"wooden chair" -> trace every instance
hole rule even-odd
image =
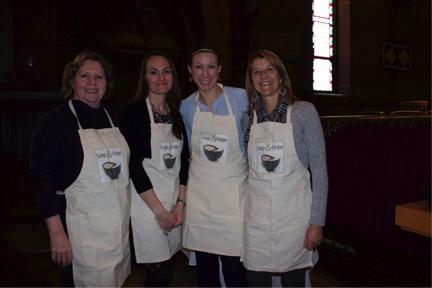
[[[405,100],[399,102],[400,108],[400,110],[405,111],[418,111],[422,113],[426,113],[428,106],[428,101],[426,100]]]

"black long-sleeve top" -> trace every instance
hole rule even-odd
[[[144,158],[151,158],[151,130],[149,113],[145,100],[128,105],[123,112],[120,121],[120,129],[126,140],[130,149],[129,173],[137,192],[141,193],[153,188],[153,186],[149,178],[142,165]],[[182,122],[183,132],[183,146],[181,155],[180,170],[180,184],[185,185],[187,184],[189,161],[189,152],[186,132]],[[158,122],[156,118],[154,122]]]
[[[57,214],[64,215],[66,205],[64,196],[56,195],[56,191],[63,191],[73,183],[78,177],[82,167],[84,155],[78,131],[79,129],[76,118],[72,113],[66,102],[50,111],[41,118],[38,122],[32,138],[29,169],[32,189],[36,196],[36,198],[42,218],[48,218]],[[108,128],[112,127],[102,105],[98,108],[93,108],[78,100],[72,100],[73,104],[75,108],[78,118],[83,129],[92,128],[97,129]],[[114,124],[118,123],[116,115],[111,109],[107,109]]]

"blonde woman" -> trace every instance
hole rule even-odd
[[[244,89],[224,86],[218,83],[222,67],[219,53],[213,49],[199,49],[191,54],[188,67],[191,77],[198,90],[182,101],[180,110],[185,124],[190,145],[191,157],[186,197],[187,204],[183,236],[183,246],[196,252],[198,287],[220,287],[219,270],[222,262],[222,273],[226,286],[239,287],[247,286],[245,270],[239,259],[242,247],[242,232],[243,212],[242,207],[247,170],[244,146],[244,130],[241,124],[241,119],[247,109],[247,97]]]

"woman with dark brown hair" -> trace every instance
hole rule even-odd
[[[136,262],[145,264],[146,274],[146,287],[169,287],[170,275],[170,259],[181,247],[181,226],[183,219],[183,209],[185,205],[185,187],[187,181],[188,161],[189,156],[186,135],[178,109],[181,95],[174,63],[168,55],[159,51],[152,51],[143,59],[136,93],[135,102],[129,105],[122,114],[121,123],[121,130],[127,141],[131,150],[130,171],[132,183],[132,201],[131,216],[133,240]]]
[[[317,254],[315,250],[322,240],[322,228],[325,222],[327,191],[327,175],[324,138],[319,116],[315,108],[311,103],[298,100],[293,93],[288,75],[282,62],[276,54],[267,50],[260,50],[250,55],[246,75],[246,87],[250,103],[250,116],[249,127],[246,137],[249,167],[244,217],[244,245],[242,260],[248,272],[250,286],[271,287],[271,276],[279,272],[284,287],[305,287],[305,271],[317,262]]]

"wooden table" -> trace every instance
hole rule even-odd
[[[431,207],[426,200],[425,201],[421,201],[402,204],[396,205],[396,214],[395,219],[396,225],[400,226],[402,229],[429,237],[431,237]]]

